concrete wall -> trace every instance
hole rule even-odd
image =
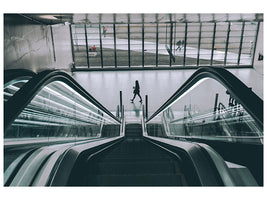
[[[70,35],[69,31],[69,27],[64,25],[58,25],[52,28],[53,32],[54,40],[54,49],[53,47],[52,39],[51,34],[51,27],[47,25],[11,25],[5,24],[4,29],[4,69],[16,69],[20,68],[29,69],[37,72],[47,68],[68,69],[72,62],[71,51]],[[55,60],[54,57],[54,51],[55,49]]]
[[[53,25],[52,28],[54,43],[55,54],[56,60],[57,61],[53,62],[53,67],[57,69],[66,69],[70,70],[72,66],[72,60],[71,45],[71,41],[69,25],[59,24],[57,25]]]

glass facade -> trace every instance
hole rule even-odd
[[[172,21],[166,22],[161,21],[169,16],[167,15],[156,15],[159,20],[152,23],[146,22],[148,18],[149,14],[144,15],[142,20],[142,15],[124,15],[129,21],[119,23],[93,24],[75,24],[71,25],[73,43],[75,68],[124,68],[179,67],[217,66],[240,67],[251,67],[254,56],[254,50],[256,42],[259,22],[237,20],[231,15],[217,15],[201,14],[198,19],[195,14],[187,15],[190,19],[183,22]],[[117,20],[119,15],[115,15]],[[237,18],[242,16],[238,14]]]

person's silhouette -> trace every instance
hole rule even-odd
[[[133,93],[134,95],[132,99],[131,98],[131,102],[132,104],[135,98],[137,94],[138,95],[140,99],[141,104],[142,102],[142,97],[140,95],[140,88],[138,80],[135,81],[135,86],[132,88],[134,89]]]

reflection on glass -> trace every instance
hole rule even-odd
[[[18,80],[14,80],[9,82],[4,85],[4,101],[8,101],[10,97],[11,97],[27,82],[28,82],[29,79],[20,79]]]
[[[4,137],[6,142],[28,138],[34,138],[40,140],[47,140],[51,141],[56,140],[62,140],[85,139],[89,137],[95,137],[100,136],[102,130],[105,125],[112,125],[117,126],[119,122],[117,122],[109,116],[105,114],[85,98],[64,83],[59,81],[55,81],[45,86],[32,100],[24,109],[14,121],[13,123],[5,133]],[[117,135],[120,134],[118,130]]]
[[[156,136],[164,135],[171,136],[189,138],[197,138],[238,142],[261,143],[263,142],[263,136],[262,132],[253,119],[240,103],[234,99],[224,86],[209,77],[198,82],[189,90],[155,118],[148,123],[148,134]]]

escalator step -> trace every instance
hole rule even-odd
[[[145,174],[141,175],[99,175],[95,176],[89,177],[89,181],[88,185],[91,186],[183,186],[187,184],[184,181],[183,175],[179,174]]]
[[[163,162],[155,161],[151,162],[147,161],[143,162],[135,162],[131,161],[133,162],[105,162],[97,163],[96,166],[96,174],[107,174],[111,175],[118,174],[130,174],[134,175],[141,174],[149,174],[147,173],[156,174],[175,173],[175,168],[173,164],[169,162]]]

